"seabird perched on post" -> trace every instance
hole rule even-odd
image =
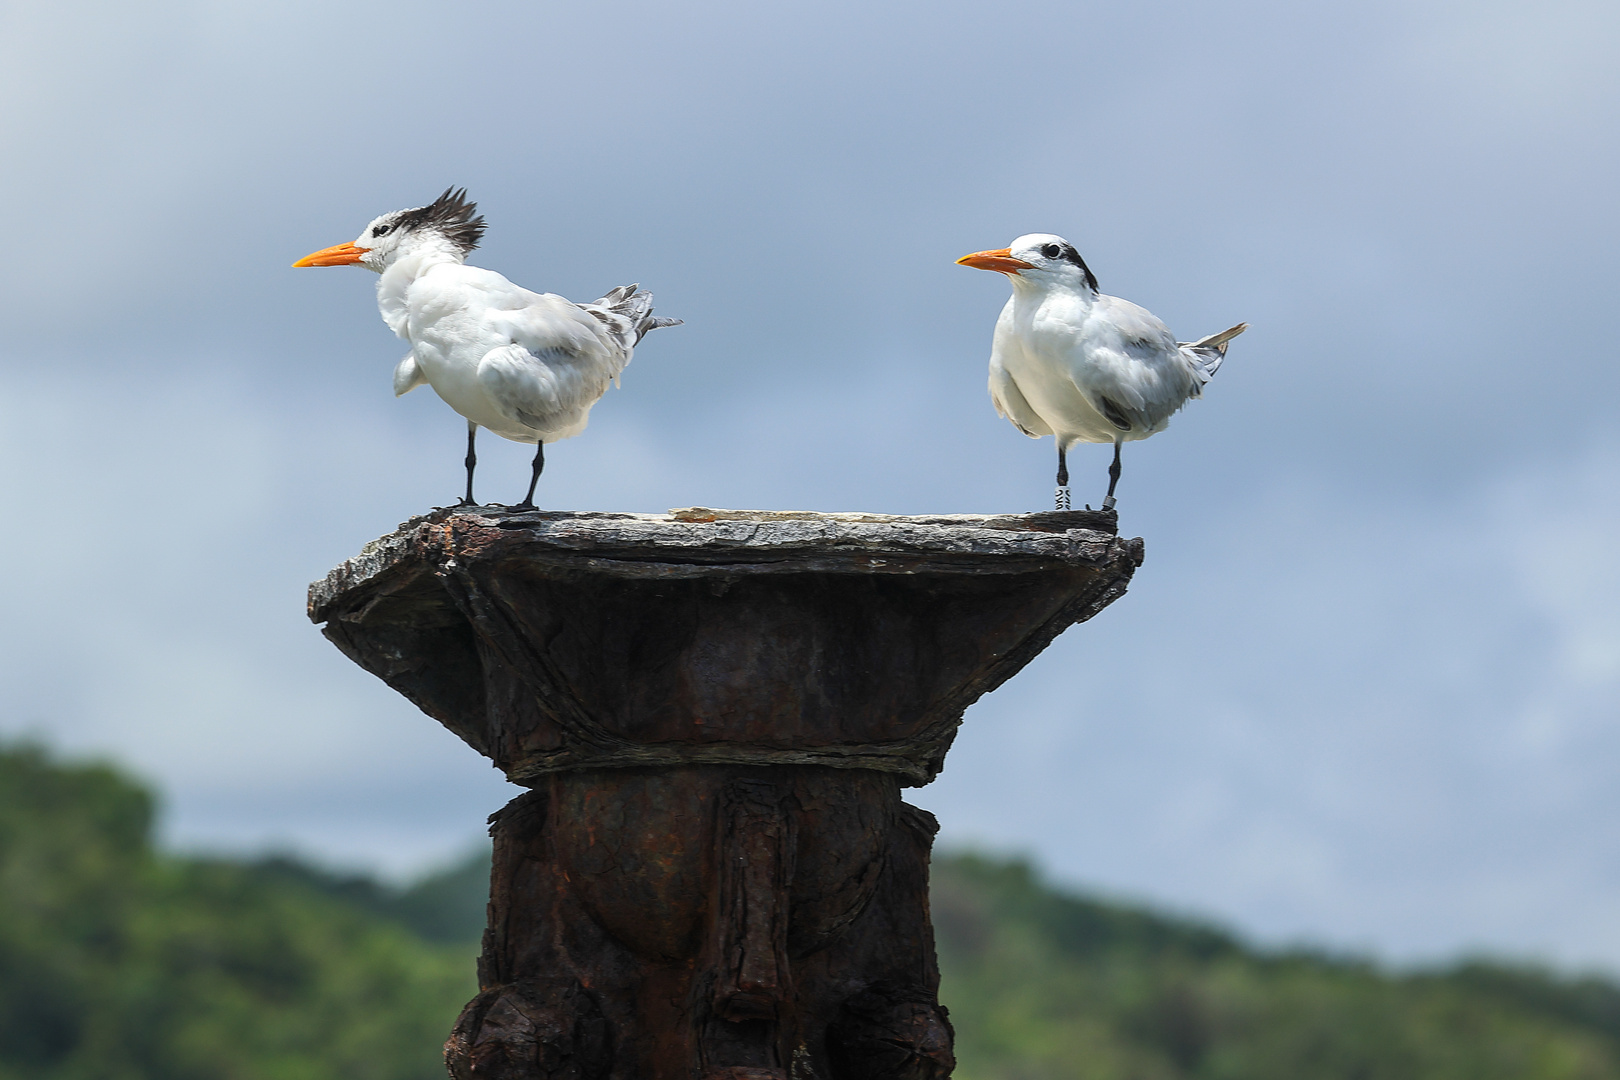
[[[631,360],[634,347],[650,329],[681,324],[681,320],[652,317],[652,296],[634,284],[616,288],[594,303],[578,304],[554,294],[530,292],[493,271],[463,264],[481,240],[486,225],[463,189],[448,189],[430,205],[387,213],[373,220],[356,240],[317,251],[294,263],[294,267],[360,265],[381,275],[376,291],[383,321],[412,348],[394,371],[394,391],[399,396],[425,383],[468,422],[467,489],[460,505],[472,505],[476,430],[482,426],[509,440],[536,444],[530,486],[520,508],[532,508],[534,491],[544,465],[544,444],[579,434],[586,426],[590,409]]]
[[[1057,235],[1035,233],[1018,237],[1008,248],[973,253],[956,260],[961,265],[1005,273],[1014,289],[996,324],[989,367],[989,391],[997,411],[1031,439],[1053,434],[1058,449],[1057,509],[1069,509],[1067,450],[1077,442],[1114,443],[1114,454],[1104,509],[1114,508],[1122,442],[1144,439],[1166,428],[1171,416],[1200,392],[1221,365],[1229,341],[1247,328],[1246,322],[1191,343],[1178,342],[1162,321],[1137,304],[1099,292],[1098,281],[1072,244]]]

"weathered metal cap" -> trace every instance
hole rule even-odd
[[[339,648],[490,758],[518,784],[563,769],[726,763],[817,765],[897,772],[907,784],[925,784],[938,773],[965,707],[1022,668],[1067,626],[1090,618],[1123,593],[1142,556],[1142,541],[1118,539],[1112,512],[1076,511],[1025,515],[916,517],[688,508],[662,515],[533,512],[471,507],[435,511],[374,542],[310,588],[309,615]]]

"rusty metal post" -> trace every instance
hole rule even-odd
[[[967,705],[1018,671],[1057,635],[1121,596],[1141,556],[1141,542],[1117,539],[1113,514],[1082,511],[1007,517],[906,517],[685,510],[666,515],[524,513],[469,507],[409,521],[310,588],[310,615],[350,658],[394,687],[529,790],[490,819],[496,846],[478,995],[465,1009],[445,1049],[456,1080],[937,1080],[953,1069],[950,1022],[940,1005],[926,885],[934,818],[900,799],[900,790],[935,778]]]

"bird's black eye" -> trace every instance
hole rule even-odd
[[[394,224],[383,224],[374,227],[372,231],[374,237],[381,237],[393,230]]]
[[[1058,244],[1050,243],[1043,246],[1041,250],[1043,255],[1048,258],[1055,259],[1061,255],[1062,249]]]

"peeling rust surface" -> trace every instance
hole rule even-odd
[[[466,1008],[445,1050],[456,1080],[569,1077],[584,1080],[677,1080],[773,1077],[783,1080],[877,1080],[890,1077],[943,1080],[953,1068],[948,1014],[937,1002],[938,973],[926,903],[928,855],[937,826],[931,815],[901,801],[895,778],[884,773],[816,768],[716,766],[659,770],[621,769],[553,774],[495,816],[490,921],[479,966],[481,993]]]
[[[309,614],[332,642],[530,789],[491,819],[495,853],[479,987],[446,1043],[446,1064],[455,1080],[945,1080],[954,1066],[949,1017],[937,1000],[938,975],[927,905],[928,857],[937,824],[899,794],[936,776],[967,706],[1021,669],[1067,627],[1090,618],[1123,593],[1142,558],[1142,541],[1118,539],[1111,512],[928,517],[685,508],[666,515],[524,512],[477,507],[439,511],[406,523],[310,587]]]

